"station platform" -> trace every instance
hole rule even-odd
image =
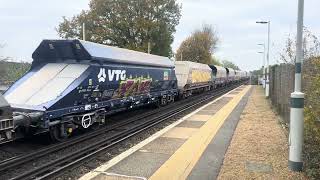
[[[269,107],[267,101],[263,96],[263,91],[261,87],[248,85],[250,86],[241,86],[205,105],[195,111],[163,129],[130,149],[121,154],[80,178],[82,180],[123,180],[158,179],[162,180],[181,179],[199,180],[200,179],[248,179],[265,177],[268,179],[291,179],[304,179],[303,175],[298,173],[290,173],[287,168],[287,151],[286,137],[281,127],[276,121],[276,116]],[[273,125],[262,124],[264,119]],[[269,136],[268,130],[277,133]],[[262,125],[266,125],[261,132],[260,129]],[[260,104],[255,101],[258,97]],[[262,140],[266,140],[265,144]]]

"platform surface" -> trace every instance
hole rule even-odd
[[[221,167],[219,175],[217,179],[285,179],[291,180],[308,179],[301,173],[293,172],[288,169],[288,131],[284,129],[280,122],[280,118],[272,109],[264,94],[264,89],[260,86],[255,86],[249,98],[246,106],[241,115],[240,120],[235,131],[230,144],[224,158],[223,166]]]
[[[251,86],[241,86],[200,108],[165,128],[123,153],[89,173],[83,176],[81,180],[88,179],[98,180],[107,179],[115,179],[119,180],[126,179],[217,179],[224,157],[237,124],[251,91]]]

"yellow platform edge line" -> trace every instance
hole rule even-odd
[[[227,118],[232,112],[239,103],[240,101],[249,90],[252,86],[247,86],[216,113],[199,129],[199,131],[189,138],[169,159],[148,179],[153,180],[164,180],[171,179],[169,180],[182,179],[186,179],[207,147]]]

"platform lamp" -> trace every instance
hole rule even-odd
[[[263,62],[262,69],[263,73],[262,78],[263,76],[262,83],[263,88],[265,88],[266,79],[265,78],[265,69],[264,64],[265,66],[264,52],[258,52],[258,53],[263,55]]]
[[[266,81],[265,95],[268,99],[269,95],[269,60],[270,44],[270,21],[258,21],[255,23],[262,24],[267,24],[268,26],[268,38],[267,53],[267,66]]]
[[[304,4],[304,0],[298,0],[298,9],[297,32],[296,50],[295,73],[295,78],[294,91],[291,95],[290,121],[289,147],[289,169],[293,171],[302,171],[303,167],[302,154],[303,145],[304,117],[304,94],[301,90],[301,84],[302,78],[301,73],[303,58],[303,24]]]
[[[86,25],[84,22],[82,25],[82,40],[86,41]]]
[[[263,43],[258,44],[256,45],[263,46],[263,50],[264,48],[263,52],[259,52],[257,52],[262,54],[263,53],[263,62],[262,68],[263,72],[263,82],[264,80],[263,84],[263,88],[265,88],[266,83],[265,70],[265,44]]]

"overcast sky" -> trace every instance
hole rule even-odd
[[[279,53],[283,47],[285,40],[289,33],[294,34],[296,30],[297,8],[297,4],[298,0],[178,0],[182,5],[182,16],[175,35],[175,40],[172,45],[174,52],[183,40],[190,35],[193,30],[201,27],[203,23],[209,24],[213,25],[218,33],[220,40],[216,54],[217,58],[231,60],[244,70],[251,70],[259,68],[262,63],[262,56],[256,52],[263,50],[256,44],[261,43],[267,43],[267,26],[254,23],[258,20],[271,20],[271,35],[270,58],[271,64],[277,63],[279,57]],[[41,0],[30,0],[26,1],[18,0],[0,0],[0,43],[5,44],[4,48],[0,49],[0,56],[9,56],[15,59],[32,62],[31,55],[42,39],[52,39],[59,38],[55,29],[62,20],[62,16],[71,17],[79,12],[83,9],[88,9],[88,4],[89,0],[53,0],[49,1]],[[319,37],[320,33],[319,12],[320,0],[307,0],[305,3],[305,25],[314,34]]]

